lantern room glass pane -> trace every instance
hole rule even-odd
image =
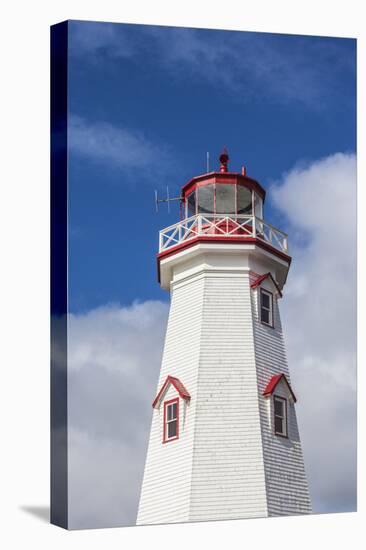
[[[204,185],[205,186],[198,187],[198,213],[205,213],[210,214],[214,213],[214,184]]]
[[[187,202],[187,217],[190,217],[196,214],[196,200],[195,191],[192,192],[192,193],[188,195]]]
[[[248,188],[238,185],[237,188],[237,201],[238,215],[252,215],[252,192]]]
[[[216,214],[225,214],[229,215],[231,214],[235,214],[235,185],[229,184],[220,184],[216,186]]]
[[[254,210],[255,216],[261,219],[263,219],[262,206],[262,200],[255,192],[254,194],[254,202],[255,206]]]

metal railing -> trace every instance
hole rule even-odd
[[[252,215],[242,216],[231,216],[207,214],[199,214],[183,220],[160,231],[159,238],[159,253],[172,247],[200,236],[211,237],[223,237],[235,239],[248,237],[254,237],[266,242],[275,248],[285,253],[288,253],[288,235],[261,219]]]

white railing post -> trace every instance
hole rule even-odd
[[[200,214],[198,217],[197,223],[198,221],[197,226],[197,230],[199,236],[202,232],[202,218]]]
[[[252,236],[255,237],[256,237],[256,227],[257,219],[254,215],[253,217],[252,226]]]

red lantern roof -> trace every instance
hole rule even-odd
[[[184,198],[192,191],[198,187],[215,183],[243,185],[249,189],[256,191],[264,202],[266,193],[263,187],[254,179],[247,176],[244,166],[241,174],[236,172],[228,172],[228,166],[229,156],[226,148],[224,148],[219,158],[220,164],[219,171],[210,172],[191,178],[182,188],[182,198]]]

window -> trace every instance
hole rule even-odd
[[[220,184],[216,186],[216,214],[224,214],[226,215],[235,214],[236,209],[235,206],[235,185],[229,184]]]
[[[238,185],[237,188],[237,211],[238,215],[252,215],[252,192],[244,186]]]
[[[179,435],[179,398],[164,402],[164,432],[163,441],[164,443],[173,440],[178,439]]]
[[[261,322],[269,326],[273,327],[273,297],[272,293],[263,289],[260,289],[260,318]]]
[[[195,191],[194,191],[188,195],[187,202],[187,217],[190,217],[195,215],[196,213],[196,204]]]
[[[198,187],[198,212],[205,214],[205,213],[212,214],[214,211],[214,187],[213,183],[208,185]]]
[[[274,409],[274,434],[286,437],[288,436],[287,431],[287,399],[274,395],[273,399]]]
[[[254,215],[258,218],[263,219],[263,215],[262,210],[263,206],[262,199],[256,194],[258,193],[254,193]]]

